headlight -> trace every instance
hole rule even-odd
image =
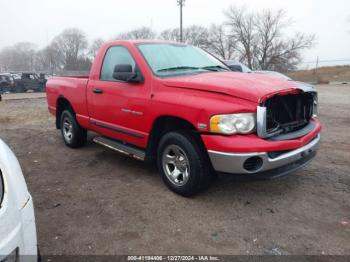
[[[234,134],[249,134],[255,131],[256,123],[256,113],[241,113],[240,114],[218,115],[213,116],[210,120],[210,131],[216,133],[220,133],[229,135]]]

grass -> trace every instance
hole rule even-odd
[[[350,82],[350,66],[334,66],[332,67],[322,67],[317,70],[317,73],[314,69],[310,70],[305,70],[293,71],[286,74],[292,78],[292,79],[300,81],[307,82],[322,84],[327,84],[330,82]]]

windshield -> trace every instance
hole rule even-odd
[[[227,66],[211,55],[196,47],[182,44],[167,44],[161,43],[159,44],[140,44],[138,47],[155,75],[160,76],[168,76],[192,74],[206,72],[210,71],[214,72],[223,71],[231,71]]]

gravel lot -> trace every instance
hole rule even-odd
[[[40,250],[42,254],[214,254],[308,254],[312,255],[327,254],[350,254],[350,85],[318,86],[320,94],[320,118],[324,125],[321,148],[318,155],[311,165],[290,176],[268,181],[238,181],[232,176],[221,176],[209,190],[191,199],[182,198],[169,191],[162,182],[156,171],[140,162],[123,156],[90,142],[85,148],[74,150],[65,147],[59,133],[54,127],[54,119],[47,111],[45,98],[36,98],[21,100],[5,100],[0,103],[0,136],[13,149],[20,161],[35,205]]]

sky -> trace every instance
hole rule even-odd
[[[111,39],[119,33],[143,26],[149,26],[158,32],[168,28],[173,28],[179,26],[179,10],[177,6],[177,0],[97,0],[0,0],[0,8],[1,12],[0,19],[0,49],[18,42],[28,41],[34,43],[40,48],[48,44],[52,39],[66,28],[75,27],[82,29],[90,40],[100,37],[107,40]],[[304,52],[304,62],[315,61],[318,56],[320,60],[347,60],[350,65],[350,0],[233,0],[186,0],[184,11],[184,26],[198,24],[208,26],[213,23],[222,23],[225,19],[223,11],[231,5],[245,6],[249,9],[257,11],[265,9],[284,9],[289,17],[295,22],[287,29],[286,34],[290,35],[298,31],[310,34],[317,34],[317,44],[315,48]]]

